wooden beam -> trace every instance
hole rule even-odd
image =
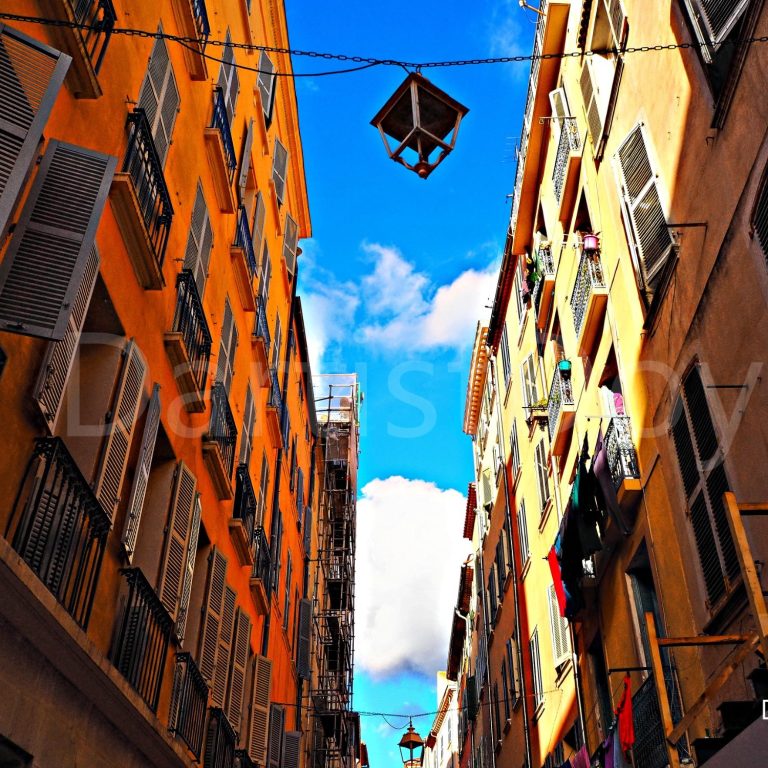
[[[759,516],[768,514],[768,504],[762,503],[740,503],[738,506],[742,516]]]
[[[645,617],[654,678],[661,716],[663,733],[667,734],[674,728],[669,701],[667,694],[663,668],[654,616],[652,612],[646,612]],[[669,768],[679,768],[679,758],[676,746],[677,738],[671,743],[667,737],[667,750],[669,762]]]
[[[768,612],[749,543],[743,523],[740,508],[733,493],[729,491],[724,494],[724,503],[729,525],[732,534],[757,632],[764,659],[768,660]]]
[[[659,638],[658,643],[660,647],[676,647],[691,646],[714,645],[737,645],[745,642],[749,640],[752,635],[718,635],[668,638]]]

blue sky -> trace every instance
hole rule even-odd
[[[424,70],[425,76],[469,108],[452,155],[425,181],[389,160],[370,120],[406,75],[402,68],[378,67],[354,74],[296,79],[313,234],[302,246],[300,284],[315,372],[359,372],[365,397],[362,414],[362,450],[359,480],[355,706],[359,711],[427,712],[435,709],[435,673],[445,665],[448,633],[462,560],[469,550],[461,535],[466,487],[472,476],[470,441],[461,431],[470,349],[477,319],[488,314],[507,223],[528,64],[512,64]],[[414,61],[461,59],[530,53],[535,16],[512,0],[448,4],[434,0],[389,3],[287,0],[290,40],[293,48]],[[380,717],[363,716],[362,725],[373,768],[392,765],[400,733]],[[297,73],[340,68],[339,63],[296,57],[293,64]],[[431,716],[414,722],[422,734],[429,730]],[[403,727],[403,719],[389,718],[391,725]]]

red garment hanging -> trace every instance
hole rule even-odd
[[[558,603],[559,611],[561,617],[565,617],[566,605],[566,597],[563,585],[560,566],[554,545],[550,550],[547,556]]]
[[[624,690],[616,712],[618,719],[618,731],[620,744],[622,751],[626,752],[633,746],[635,739],[631,692],[631,682],[630,675],[626,674],[624,678]]]

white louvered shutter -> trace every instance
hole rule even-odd
[[[51,139],[46,151],[0,267],[0,330],[55,340],[63,340],[93,248],[95,233],[105,204],[117,161],[112,157]],[[0,130],[4,117],[0,117]]]
[[[154,43],[144,80],[139,95],[138,106],[145,112],[161,164],[165,163],[180,102],[179,92],[174,75],[167,45],[164,39],[158,38]]]
[[[293,278],[296,268],[297,249],[298,243],[298,225],[294,218],[288,213],[286,216],[284,231],[284,239],[283,256],[285,260],[288,273]]]
[[[748,6],[750,0],[685,0],[691,18],[696,29],[697,37],[705,46],[702,51],[707,59],[711,61],[712,57],[712,52],[716,52],[738,21]]]
[[[281,768],[282,744],[282,740],[284,729],[284,710],[282,706],[271,704],[269,714],[269,736],[267,762],[267,768]]]
[[[282,203],[284,199],[287,172],[288,156],[288,151],[279,139],[275,139],[273,158],[272,178],[275,186],[275,191],[278,203]]]
[[[237,98],[239,91],[239,78],[235,62],[235,56],[234,49],[232,45],[230,30],[227,29],[224,48],[221,55],[222,63],[220,67],[217,85],[221,88],[227,114],[230,126],[235,114]]]
[[[86,315],[98,273],[100,261],[98,250],[94,244],[89,254],[83,278],[78,289],[73,307],[62,340],[50,342],[43,358],[37,383],[35,388],[36,398],[49,429],[53,433],[56,428],[66,386],[77,356],[78,345]]]
[[[590,65],[588,59],[583,62],[580,78],[580,85],[589,132],[593,143],[594,151],[598,152],[603,133],[603,118],[597,102],[597,98]]]
[[[205,288],[213,240],[213,232],[208,211],[200,181],[198,180],[196,195],[194,204],[185,254],[183,268],[193,273],[199,296],[202,300]]]
[[[625,30],[626,17],[621,0],[604,0],[605,7],[609,18],[615,47],[619,48],[623,41]]]
[[[178,609],[181,598],[186,558],[188,550],[196,497],[196,477],[184,462],[179,462],[176,470],[174,486],[168,521],[157,591],[164,606],[174,621],[178,616]]]
[[[235,621],[235,607],[236,593],[228,584],[225,589],[217,652],[212,684],[213,701],[217,706],[225,708],[228,676],[229,672]]]
[[[632,244],[644,286],[652,289],[671,250],[673,242],[662,207],[658,187],[649,156],[642,125],[638,124],[630,133],[618,149],[616,157],[620,180],[622,200],[632,238]]]
[[[559,141],[560,132],[564,127],[564,118],[570,115],[568,104],[564,88],[560,87],[550,92],[549,97],[551,107],[552,127],[555,142]]]
[[[275,87],[277,79],[275,74],[276,68],[266,52],[261,51],[258,68],[259,72],[257,84],[259,91],[266,126],[270,124],[274,99]]]
[[[299,768],[299,763],[302,731],[285,731],[283,735],[283,753],[282,768]]]
[[[242,153],[238,182],[239,198],[242,203],[244,197],[251,164],[251,156],[254,137],[254,122],[252,118],[249,121]]]
[[[135,549],[138,533],[149,477],[160,419],[160,385],[155,382],[147,411],[140,452],[128,504],[124,529],[121,542],[130,563]]]
[[[554,585],[548,586],[548,594],[549,610],[554,666],[559,666],[567,661],[570,655],[570,646],[568,634],[568,624],[566,619],[560,616],[559,608]]]
[[[248,466],[250,462],[253,434],[255,419],[255,403],[250,385],[250,383],[247,388],[242,430],[239,463]]]
[[[184,639],[191,595],[192,585],[202,511],[201,507],[200,494],[196,494],[185,565],[180,604],[175,629],[176,637],[181,644]]]
[[[217,373],[216,380],[224,385],[227,394],[229,394],[233,373],[234,355],[238,337],[230,304],[228,298],[225,303],[219,352],[217,364]]]
[[[214,673],[224,601],[224,594],[226,583],[226,575],[227,559],[215,546],[211,553],[208,578],[208,582],[203,610],[203,621],[198,654],[198,665],[201,673],[206,680],[212,681]]]
[[[299,677],[304,680],[308,680],[311,673],[310,655],[311,651],[312,607],[312,600],[308,599],[300,599],[299,604],[297,669]]]
[[[251,625],[249,616],[239,607],[236,613],[236,620],[232,653],[229,692],[226,711],[227,717],[237,732],[241,733],[241,725],[247,663],[250,649]]]
[[[267,761],[267,750],[270,692],[272,668],[272,661],[257,654],[254,659],[252,695],[248,731],[248,753],[251,759],[264,767]]]
[[[111,410],[111,421],[108,427],[108,433],[94,487],[95,493],[106,513],[113,518],[120,499],[132,436],[140,405],[147,366],[135,342],[130,341],[124,351],[120,377]]]

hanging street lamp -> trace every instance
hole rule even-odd
[[[370,123],[379,130],[390,158],[418,174],[421,178],[426,179],[430,174],[454,148],[460,123],[469,110],[433,84],[418,72],[411,72]],[[396,149],[391,147],[389,137],[397,142]]]
[[[409,725],[407,730],[400,740],[399,745],[402,761],[405,768],[415,768],[420,765],[423,754],[424,744],[422,739],[413,727],[412,723],[409,719]]]

